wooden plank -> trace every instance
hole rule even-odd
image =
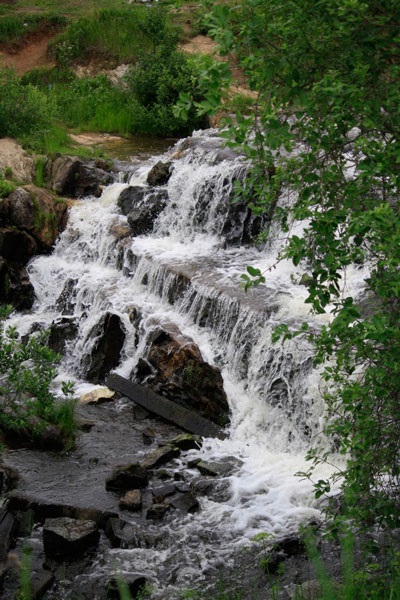
[[[159,416],[189,432],[195,434],[205,437],[215,437],[223,439],[227,436],[216,424],[185,408],[134,382],[128,380],[116,374],[111,374],[106,381],[106,385],[110,388],[123,394],[147,410]]]

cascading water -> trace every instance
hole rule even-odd
[[[202,499],[200,512],[163,525],[167,542],[159,549],[108,550],[94,568],[98,572],[119,566],[123,574],[140,571],[148,573],[154,598],[175,598],[183,588],[205,586],[210,573],[222,562],[228,564],[238,549],[246,545],[255,533],[264,532],[278,539],[294,532],[302,522],[318,517],[310,483],[294,476],[296,472],[304,469],[304,456],[308,446],[317,444],[323,428],[324,408],[319,389],[319,374],[313,369],[312,350],[305,342],[271,345],[273,327],[282,322],[297,324],[312,319],[305,304],[306,289],[295,282],[301,278],[287,261],[281,261],[267,275],[267,283],[246,293],[239,287],[239,277],[249,263],[265,270],[276,262],[277,245],[270,242],[264,252],[251,246],[234,246],[244,233],[227,227],[233,182],[245,172],[246,166],[241,158],[224,149],[214,132],[202,132],[176,146],[164,159],[172,161],[172,175],[167,184],[168,203],[158,217],[151,234],[134,237],[127,235],[125,216],[121,215],[117,203],[120,193],[129,186],[146,186],[145,177],[155,160],[132,167],[128,183],[115,183],[106,188],[100,198],[86,198],[71,207],[68,227],[61,236],[52,255],[35,259],[28,268],[37,298],[34,313],[13,319],[24,334],[37,321],[48,326],[63,313],[77,322],[79,336],[68,344],[59,377],[76,380],[80,390],[85,361],[93,346],[96,325],[106,312],[118,315],[126,333],[121,363],[115,371],[129,377],[146,348],[146,333],[157,323],[174,322],[183,334],[197,343],[205,360],[221,369],[231,409],[229,436],[224,440],[206,439],[202,450],[191,452],[208,460],[236,459],[236,469],[226,478],[230,489],[223,501]],[[129,317],[137,307],[140,311],[140,322]],[[174,565],[173,577],[164,577],[168,566]],[[137,344],[138,327],[143,334]]]

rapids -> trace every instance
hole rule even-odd
[[[28,267],[37,298],[33,312],[13,317],[13,324],[26,334],[35,322],[48,326],[60,315],[60,295],[65,294],[79,325],[78,338],[67,347],[58,378],[75,380],[78,392],[89,388],[82,378],[84,360],[94,343],[91,332],[103,314],[108,310],[119,316],[127,333],[121,363],[115,372],[128,377],[146,347],[147,334],[156,323],[171,322],[198,344],[205,360],[221,369],[231,411],[229,434],[226,440],[207,439],[201,450],[189,453],[209,461],[232,457],[238,459],[236,471],[227,476],[229,495],[222,502],[201,497],[201,511],[162,526],[169,543],[160,549],[107,549],[93,567],[93,574],[117,568],[125,575],[132,571],[145,573],[149,579],[153,598],[177,598],[182,590],[193,587],[205,590],[210,572],[222,563],[230,565],[239,549],[249,546],[254,535],[264,531],[272,541],[296,532],[301,523],[320,518],[310,483],[294,475],[306,467],[304,456],[310,446],[324,443],[322,432],[325,416],[319,373],[313,367],[313,349],[303,341],[272,345],[271,334],[278,323],[299,324],[305,320],[317,328],[326,317],[313,318],[304,302],[308,291],[299,283],[302,273],[287,261],[275,262],[280,243],[278,231],[263,249],[248,245],[228,245],[224,236],[224,221],[234,181],[245,173],[246,165],[242,158],[223,148],[214,131],[196,132],[192,139],[182,141],[160,158],[165,161],[172,160],[173,170],[167,186],[169,200],[167,206],[157,219],[153,233],[143,236],[118,238],[116,232],[128,223],[117,206],[118,195],[129,185],[146,185],[146,175],[160,157],[132,162],[128,173],[106,188],[100,198],[88,197],[71,206],[68,226],[59,238],[52,255],[35,258]],[[258,267],[266,274],[266,283],[245,293],[240,287],[240,277],[248,264]],[[128,317],[134,307],[139,307],[142,315],[141,328],[145,333],[136,346],[136,326]],[[357,286],[362,277],[355,271],[346,284]],[[319,477],[327,476],[328,470],[320,469]],[[175,576],[165,577],[166,570],[173,571]]]

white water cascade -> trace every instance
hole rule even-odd
[[[125,234],[127,221],[116,204],[120,193],[129,186],[146,186],[146,174],[159,157],[132,167],[127,182],[115,183],[106,188],[100,198],[89,197],[77,202],[70,209],[69,221],[51,256],[37,257],[28,268],[37,298],[33,312],[13,319],[23,333],[28,332],[35,322],[48,326],[63,312],[78,322],[78,337],[69,343],[58,378],[76,380],[78,391],[89,387],[82,379],[85,359],[94,343],[93,331],[101,316],[107,311],[118,315],[126,333],[121,363],[115,371],[128,378],[144,350],[146,335],[137,342],[138,326],[130,317],[132,310],[140,308],[140,330],[146,332],[157,323],[173,323],[199,346],[204,359],[221,370],[231,410],[231,423],[227,440],[207,439],[201,450],[190,452],[209,461],[235,456],[237,467],[227,478],[230,490],[223,502],[201,499],[201,511],[165,526],[171,545],[157,549],[136,548],[125,550],[109,550],[96,567],[101,570],[117,562],[123,573],[150,570],[153,598],[176,598],[178,591],[207,580],[209,572],[222,561],[226,564],[256,533],[265,532],[277,540],[297,531],[300,524],[320,517],[311,484],[294,475],[305,468],[304,456],[309,447],[321,443],[325,414],[321,397],[319,372],[313,369],[313,350],[303,341],[272,345],[271,333],[278,323],[299,324],[306,320],[318,327],[325,317],[314,320],[304,302],[308,292],[299,282],[302,274],[286,261],[281,261],[272,269],[280,242],[270,240],[266,249],[227,243],[226,225],[233,182],[245,172],[246,166],[241,158],[224,149],[214,132],[200,132],[188,141],[182,141],[161,160],[172,160],[172,175],[166,187],[168,198],[166,207],[158,217],[152,234],[133,237]],[[245,293],[239,286],[240,277],[249,264],[266,271],[266,283]],[[176,554],[182,546],[186,550],[174,578],[161,583],[163,569],[177,561]],[[353,279],[347,277],[347,285],[358,286],[361,275],[355,271]],[[322,469],[319,477],[327,475]]]

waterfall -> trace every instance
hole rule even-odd
[[[187,568],[182,570],[175,585],[182,587],[190,582],[194,567],[204,573],[214,562],[217,540],[219,560],[228,560],[233,548],[244,546],[256,533],[265,532],[278,539],[297,530],[300,523],[319,517],[311,484],[293,475],[305,467],[304,457],[308,447],[321,443],[325,415],[318,371],[313,368],[313,348],[304,341],[290,341],[284,345],[271,343],[271,333],[278,323],[300,324],[305,320],[317,328],[328,316],[310,316],[304,302],[308,291],[300,284],[301,272],[287,261],[275,263],[279,243],[270,241],[263,250],[251,244],[240,245],[247,217],[240,213],[239,226],[231,226],[231,199],[234,182],[245,174],[247,166],[243,158],[224,148],[214,131],[195,133],[193,137],[178,143],[162,160],[172,162],[172,174],[165,187],[168,197],[166,206],[156,219],[152,233],[133,237],[127,234],[127,219],[116,205],[119,195],[131,185],[147,188],[146,175],[160,157],[133,166],[126,182],[109,185],[100,198],[91,197],[78,201],[71,207],[68,225],[60,237],[52,255],[35,258],[28,267],[37,298],[32,314],[15,317],[13,322],[25,333],[35,322],[47,327],[63,313],[76,321],[79,336],[68,344],[59,377],[75,380],[80,390],[85,357],[93,346],[95,326],[107,311],[118,315],[126,333],[121,362],[115,371],[129,377],[146,348],[146,332],[157,323],[171,322],[198,344],[204,359],[221,370],[231,409],[231,422],[228,439],[222,440],[207,439],[201,451],[191,451],[209,460],[235,456],[238,469],[227,478],[230,491],[224,503],[204,499],[200,514],[188,516],[170,532],[177,544],[186,544]],[[165,550],[110,550],[109,561],[120,560],[124,571],[133,560],[137,571],[149,561],[168,561]],[[245,293],[239,286],[240,277],[249,264],[266,271],[266,283]],[[198,546],[201,542],[204,565],[198,566]],[[140,311],[140,320],[130,318],[133,310]],[[324,477],[329,470],[321,468],[319,476]],[[355,273],[356,286],[360,275]]]

